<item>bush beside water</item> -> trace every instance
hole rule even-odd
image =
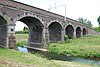
[[[17,41],[17,46],[21,46],[22,47],[27,46],[27,42],[25,41],[19,41],[18,43]]]
[[[63,54],[63,55],[70,55],[70,56],[75,56],[75,57],[84,57],[84,58],[99,58],[100,59],[100,36],[91,36],[89,35],[89,36],[81,37],[81,38],[77,38],[77,39],[68,39],[68,37],[67,36],[65,36],[65,39],[66,41],[62,43],[62,42],[58,42],[58,43],[49,43],[49,45],[48,45],[48,50],[50,53],[54,53],[59,55],[59,54]],[[26,46],[27,45],[27,42],[26,41],[19,41],[19,42],[17,42],[17,44],[18,46]],[[26,39],[28,38],[28,36],[26,37],[26,34],[24,35],[21,34],[20,36],[21,36],[21,38],[19,37],[19,35],[17,37],[20,38],[22,40],[21,38]],[[23,37],[24,36],[24,37]],[[19,40],[19,39],[18,39]]]
[[[69,54],[72,56],[76,57],[91,58],[99,58],[100,60],[100,36],[85,36],[87,37],[83,37],[75,39],[68,40],[68,43],[66,40],[65,43],[51,43],[48,47],[48,51],[54,53],[66,55]]]

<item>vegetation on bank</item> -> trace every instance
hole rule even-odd
[[[63,61],[51,60],[47,60],[47,58],[43,58],[39,55],[37,54],[23,53],[19,52],[15,50],[11,49],[0,48],[0,67],[75,67],[73,66],[78,67],[86,67],[90,65],[75,63],[77,62],[71,62]],[[92,63],[91,66],[92,67]]]
[[[27,46],[28,42],[28,34],[16,34],[16,45],[19,46]]]
[[[27,46],[28,42],[27,44],[27,41],[19,41],[15,44],[18,46],[22,46],[21,47]]]
[[[87,37],[83,37],[75,39],[71,39],[69,40],[65,43],[60,43],[62,42],[56,43],[50,43],[48,47],[48,51],[52,53],[54,53],[66,55],[70,55],[76,57],[91,58],[99,58],[100,60],[100,36],[85,36]]]
[[[87,36],[79,38],[73,39],[65,39],[67,40],[66,43],[59,42],[57,43],[50,43],[48,47],[48,51],[51,53],[61,54],[66,55],[66,54],[69,55],[77,57],[90,58],[100,58],[100,36],[98,35],[94,36]],[[28,34],[16,34],[16,37],[18,41],[17,42],[17,46],[18,44],[21,45],[25,46],[26,42],[28,39]]]
[[[100,32],[100,27],[95,27],[94,29],[98,32]]]
[[[15,50],[9,49],[0,48],[0,67],[15,67],[13,66],[22,67],[75,67],[73,66],[78,67],[86,67],[90,65],[84,64],[73,62],[61,61],[55,60],[51,60],[53,59],[47,60],[50,59],[48,58],[52,56],[54,58],[56,58],[54,57],[58,55],[56,55],[54,56],[53,54],[57,54],[59,55],[61,54],[66,55],[67,53],[67,55],[71,54],[69,55],[79,57],[94,58],[100,58],[100,36],[85,36],[87,37],[83,37],[75,39],[69,39],[69,40],[67,39],[66,43],[58,42],[60,43],[50,43],[48,47],[48,51],[52,54],[49,54],[52,55],[50,56],[46,58],[41,57],[40,55],[27,53],[26,54],[24,53],[19,52]],[[25,43],[24,41],[28,39],[28,34],[17,34],[16,37],[19,41],[20,38],[24,44]],[[92,62],[90,67],[94,66],[93,65]],[[20,40],[19,42],[21,43]]]
[[[28,34],[16,34],[16,40],[17,42],[22,41],[28,41]]]

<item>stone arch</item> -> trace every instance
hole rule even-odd
[[[54,42],[61,41],[62,37],[62,28],[63,28],[61,24],[58,22],[51,22],[53,23],[49,24],[48,28],[49,34],[49,40],[50,42]]]
[[[72,25],[67,25],[65,28],[65,34],[68,35],[68,38],[71,39],[74,37],[74,29]]]
[[[43,48],[44,48],[43,44],[44,46],[43,41],[43,26],[44,28],[43,22],[41,22],[38,18],[31,16],[26,16],[21,18],[17,21],[20,21],[24,23],[28,26],[29,30],[29,34],[28,45],[32,47]]]
[[[82,37],[81,36],[81,28],[78,26],[76,29],[76,38]]]
[[[50,21],[47,25],[48,28],[50,25],[51,24],[54,22],[55,22],[59,23],[62,27],[63,28],[64,28],[62,24],[60,24],[62,23],[57,20],[52,20],[54,21]]]
[[[5,20],[3,16],[0,15],[0,46],[4,46],[2,47],[6,46],[7,42],[6,44],[7,40],[6,41],[7,38],[7,28],[6,24],[7,26],[7,21]]]
[[[37,19],[43,24],[41,25],[45,26],[44,23],[40,17],[32,13],[31,14],[27,12],[27,13],[26,15],[26,11],[25,13],[15,18],[14,17],[14,22],[16,22],[22,18],[25,17],[29,17],[27,16],[32,17]]]
[[[86,33],[86,28],[83,28],[83,35],[85,36],[87,32]]]

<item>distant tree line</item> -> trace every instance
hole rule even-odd
[[[98,32],[100,32],[100,15],[97,19],[97,21],[99,25],[99,27],[95,27],[94,29]]]
[[[87,26],[92,28],[93,25],[90,20],[85,19],[81,17],[80,17],[76,20],[79,21],[81,23],[86,24],[84,25],[88,25]]]
[[[29,32],[29,28],[28,27],[24,27],[22,31],[16,31],[16,34],[28,34]]]

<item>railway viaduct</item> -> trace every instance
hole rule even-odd
[[[15,23],[18,21],[20,21],[27,25],[29,29],[29,35],[28,42],[28,46],[33,47],[42,48],[46,48],[48,42],[53,42],[64,41],[64,35],[68,35],[69,38],[76,38],[87,35],[92,35],[97,33],[93,30],[94,29],[89,28],[83,24],[82,24],[77,21],[66,17],[66,21],[64,21],[64,16],[59,15],[42,9],[32,6],[18,2],[11,0],[0,0],[0,46],[2,46],[8,48],[15,48],[16,43],[15,32]]]

